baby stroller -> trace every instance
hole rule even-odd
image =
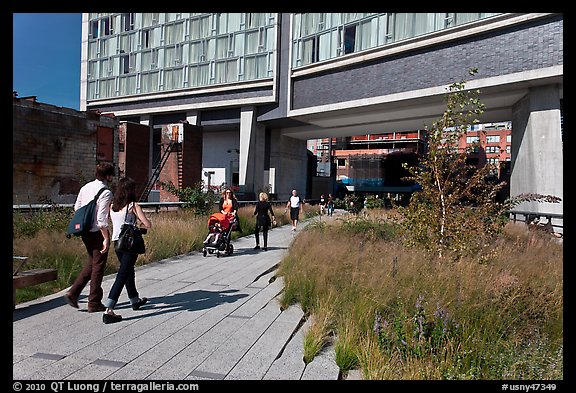
[[[217,253],[216,254],[218,258],[222,254],[231,255],[233,252],[233,246],[230,242],[231,238],[231,234],[237,223],[236,215],[219,213],[214,213],[209,217],[208,226],[210,232],[208,237],[203,244],[203,256],[205,257],[209,254]]]

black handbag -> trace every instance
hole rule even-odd
[[[122,225],[119,237],[115,244],[115,250],[121,252],[125,252],[135,254],[145,254],[145,243],[143,237],[144,231],[140,228],[133,224],[124,222],[124,224]],[[126,216],[128,212],[128,208],[126,209]]]

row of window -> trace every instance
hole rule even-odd
[[[308,13],[304,14],[294,14],[293,21],[293,50],[292,67],[298,67],[377,47],[441,30],[496,15],[495,13]]]
[[[149,93],[235,82],[255,80],[270,77],[273,69],[273,57],[266,55],[253,56],[221,61],[211,61],[200,64],[169,68],[152,71],[132,73],[118,77],[100,78],[88,81],[88,98],[93,99]],[[129,60],[120,63],[121,68],[130,68]]]
[[[274,54],[276,50],[276,13],[132,13],[102,14],[90,14],[87,64],[88,100],[225,83],[230,83],[272,77],[274,73]],[[368,49],[494,15],[487,13],[308,13],[293,15],[293,40],[294,52],[292,64],[296,67]]]
[[[89,17],[89,39],[95,39],[140,29],[151,28],[159,26],[166,26],[176,31],[187,32],[181,36],[175,35],[175,38],[183,40],[203,38],[271,25],[275,24],[275,13],[218,13],[214,14],[208,13],[130,13],[112,14],[100,13],[96,14],[92,13]]]

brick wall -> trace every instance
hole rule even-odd
[[[80,188],[83,184],[94,179],[97,158],[98,128],[109,128],[115,131],[118,123],[116,118],[91,112],[85,112],[22,99],[13,98],[13,204],[58,203],[73,203]],[[117,159],[117,147],[114,147],[112,160]],[[117,146],[116,137],[112,143]]]

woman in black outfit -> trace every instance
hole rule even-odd
[[[255,235],[256,245],[253,249],[260,249],[259,242],[259,234],[260,228],[262,228],[263,240],[263,250],[267,251],[268,230],[271,224],[271,222],[275,222],[275,217],[270,203],[268,200],[268,195],[262,191],[259,195],[259,200],[255,206],[254,215],[256,216],[256,220]]]

